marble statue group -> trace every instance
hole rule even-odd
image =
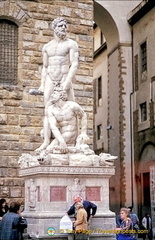
[[[54,33],[54,39],[44,45],[43,49],[42,49],[43,65],[41,76],[41,84],[38,90],[38,94],[42,93],[44,97],[44,105],[45,109],[43,129],[43,143],[35,151],[35,156],[31,157],[31,165],[28,156],[22,155],[19,161],[21,168],[27,160],[27,166],[33,165],[32,162],[36,163],[36,155],[38,160],[43,159],[44,164],[61,165],[87,166],[112,165],[116,157],[112,156],[109,162],[109,155],[107,164],[105,157],[95,155],[94,151],[89,148],[88,142],[89,138],[87,135],[87,118],[86,114],[79,104],[75,102],[74,92],[72,83],[78,67],[78,59],[79,55],[78,50],[78,44],[74,40],[67,38],[67,21],[61,17],[53,20],[52,25]],[[32,90],[30,94],[34,94]]]

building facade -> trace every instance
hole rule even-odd
[[[155,187],[154,182],[155,150],[155,71],[154,66],[155,58],[155,54],[153,50],[155,46],[154,37],[155,39],[155,5],[153,1],[149,1],[144,4],[144,1],[136,7],[128,16],[128,20],[132,28],[133,56],[133,82],[132,105],[133,129],[133,141],[135,176],[136,184],[134,196],[135,194],[137,196],[138,210],[141,217],[145,215],[146,211],[151,213],[151,206],[154,207],[154,193],[153,188]],[[154,213],[154,209],[152,212],[152,218]]]
[[[111,179],[110,196],[111,210],[118,212],[120,207],[132,205],[141,219],[146,212],[152,213],[152,217],[154,220],[155,188],[154,182],[155,152],[155,142],[154,131],[155,127],[154,100],[155,95],[154,76],[154,64],[155,60],[154,45],[154,34],[155,6],[154,1],[147,1],[117,1],[112,3],[107,1],[95,1],[95,22],[102,32],[106,40],[107,49],[104,49],[104,55],[101,46],[94,50],[94,74],[97,72],[98,76],[106,73],[104,71],[107,67],[106,84],[102,78],[102,91],[107,86],[107,101],[104,109],[104,105],[101,110],[95,106],[96,116],[94,124],[96,130],[97,128],[100,116],[96,114],[102,110],[102,116],[100,120],[107,115],[107,128],[102,128],[103,139],[107,136],[108,147],[104,150],[109,152],[114,155],[118,155],[119,159],[116,163],[116,175]],[[95,66],[97,61],[100,66],[107,63],[106,67],[100,67],[101,72],[98,72],[99,66]],[[94,29],[94,42],[97,36],[96,26]],[[96,139],[97,152],[100,149]],[[96,81],[96,75],[94,75],[94,82]],[[127,4],[129,8],[126,10]],[[121,16],[119,13],[121,10]]]
[[[119,157],[116,163],[116,175],[111,178],[110,187],[110,202],[112,211],[118,212],[121,206],[133,205],[135,210],[141,218],[146,211],[152,211],[152,218],[155,201],[155,173],[154,162],[155,158],[154,101],[155,96],[154,43],[155,9],[153,0],[143,1],[103,1],[95,0],[93,9],[93,1],[89,0],[70,1],[42,0],[27,1],[3,0],[0,4],[0,95],[1,102],[0,107],[0,137],[1,141],[0,152],[1,156],[0,165],[0,196],[9,199],[24,199],[24,182],[18,178],[18,160],[22,153],[31,153],[42,143],[40,135],[44,113],[43,97],[37,96],[30,96],[28,93],[30,88],[38,88],[40,83],[42,64],[42,57],[41,53],[43,45],[49,41],[53,36],[50,25],[54,17],[63,16],[68,20],[68,36],[78,42],[80,55],[79,60],[79,67],[74,84],[76,100],[88,114],[88,133],[90,137],[90,142],[97,154],[103,151]],[[92,26],[93,16],[94,11],[94,50],[94,73],[93,70],[93,30]],[[94,80],[92,84],[92,75]]]

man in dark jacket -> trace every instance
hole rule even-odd
[[[12,202],[10,205],[9,212],[8,212],[2,217],[1,226],[1,240],[22,240],[22,233],[25,227],[26,229],[27,225],[26,221],[24,222],[22,222],[22,218],[20,215],[20,203],[16,202]]]
[[[76,209],[75,207],[76,203],[80,202],[83,204],[85,211],[86,209],[87,215],[87,222],[91,216],[92,217],[96,214],[97,208],[97,206],[93,203],[89,201],[83,200],[82,199],[80,196],[75,196],[73,197],[74,203],[67,212],[68,215],[73,215],[74,213],[76,219]]]

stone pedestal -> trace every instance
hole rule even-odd
[[[23,214],[27,219],[28,223],[28,227],[27,231],[33,239],[39,238],[40,239],[66,239],[68,238],[68,234],[61,232],[60,227],[60,220],[65,214],[69,207],[73,204],[72,199],[74,184],[76,178],[80,179],[81,192],[85,200],[89,200],[96,204],[98,208],[95,217],[90,220],[89,233],[89,239],[94,239],[96,240],[105,238],[106,240],[115,238],[113,231],[115,227],[115,214],[109,210],[109,178],[115,174],[114,166],[87,167],[61,166],[47,166],[41,165],[38,166],[21,169],[19,173],[21,177],[25,179],[25,209]],[[55,230],[55,234],[48,235],[48,228],[50,231],[53,227]],[[69,238],[72,237],[70,233]]]

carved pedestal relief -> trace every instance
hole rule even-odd
[[[83,198],[84,200],[85,196],[85,186],[81,184],[81,182],[79,178],[75,178],[73,181],[73,184],[71,188],[70,186],[69,190],[68,188],[71,202],[73,201],[73,197],[75,196],[79,196]]]
[[[30,179],[29,192],[29,204],[30,210],[33,210],[31,211],[35,210],[36,204],[36,194],[37,188],[35,184],[34,179]]]

